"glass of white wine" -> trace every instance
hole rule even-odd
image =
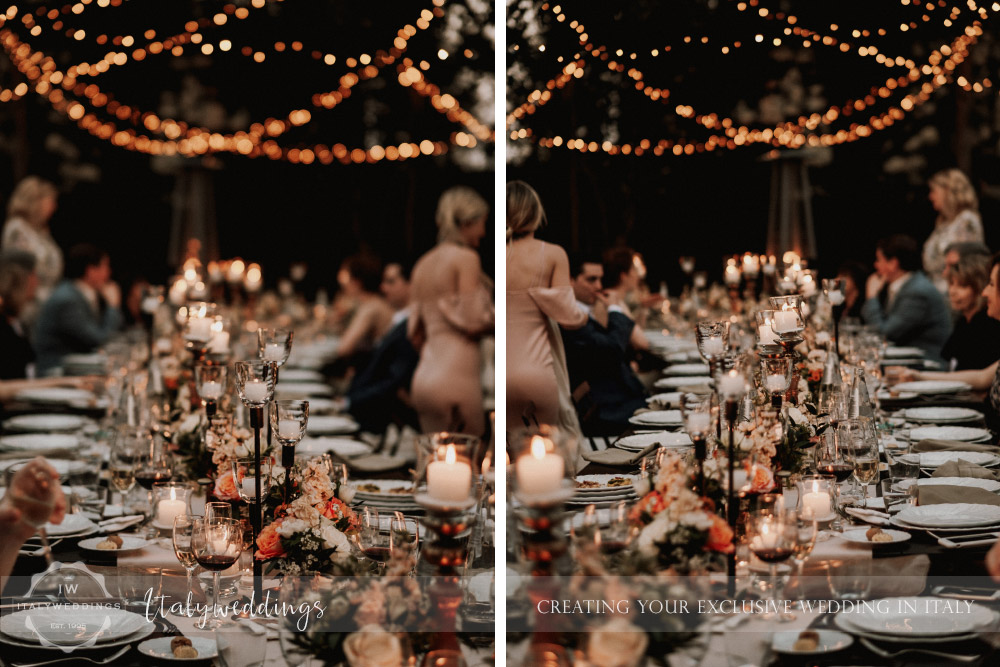
[[[5,471],[5,482],[6,490],[1,504],[19,510],[22,522],[36,529],[42,544],[43,552],[47,565],[52,565],[52,558],[47,536],[44,527],[52,514],[55,504],[55,487],[59,483],[36,459],[21,466],[12,466]]]
[[[126,507],[126,497],[128,493],[135,485],[135,464],[132,458],[122,452],[112,452],[109,468],[111,482],[114,489],[118,491],[121,498],[121,511],[122,515],[127,514]]]
[[[193,591],[193,572],[199,565],[192,544],[192,534],[198,520],[205,517],[198,515],[180,515],[175,517],[173,526],[172,543],[175,555],[186,572],[187,580],[187,592]],[[175,615],[187,615],[183,612],[179,612]]]
[[[867,420],[863,419],[849,420],[850,428],[850,440],[847,447],[848,461],[854,465],[853,477],[860,486],[860,502],[863,507],[867,494],[867,485],[877,482],[879,474],[879,456],[877,440],[869,431]]]

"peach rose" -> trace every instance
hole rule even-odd
[[[270,524],[263,529],[258,537],[256,542],[258,549],[256,555],[256,559],[261,560],[267,560],[285,555],[280,536],[276,531],[281,522],[281,519]]]
[[[232,470],[228,470],[217,476],[214,488],[214,495],[221,500],[238,500],[240,496],[234,480]]]
[[[771,491],[774,487],[774,477],[770,470],[764,466],[760,465],[754,465],[752,469],[751,489],[756,492],[761,493],[765,493]]]
[[[664,510],[666,506],[663,498],[658,491],[654,491],[641,498],[631,511],[629,517],[630,522],[636,524],[642,521],[643,514],[654,516]]]
[[[709,550],[727,553],[733,549],[732,542],[734,534],[732,529],[727,522],[717,515],[713,515],[712,520],[712,524],[709,529],[707,541],[705,547]]]

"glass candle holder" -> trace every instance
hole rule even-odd
[[[443,510],[469,509],[474,505],[479,471],[478,459],[481,442],[480,438],[471,435],[440,432],[429,436],[421,443],[415,500],[422,505]]]
[[[822,279],[822,290],[827,299],[834,308],[844,304],[846,291],[846,285],[843,279],[836,278],[832,279]]]
[[[249,407],[262,407],[272,400],[277,371],[276,362],[250,360],[236,362],[235,366],[236,374],[236,385],[238,394],[242,402]]]
[[[774,309],[772,317],[772,329],[779,337],[783,335],[795,335],[804,330],[805,326],[801,310],[801,300],[798,294],[784,296],[770,297],[770,303]]]
[[[228,355],[230,351],[231,334],[227,329],[227,323],[224,317],[220,315],[216,315],[212,319],[210,328],[211,332],[211,337],[208,346],[209,353],[216,355]]]
[[[829,521],[835,519],[836,483],[833,477],[821,475],[809,475],[801,478],[796,484],[798,492],[797,509],[799,515],[805,519],[821,522]]]
[[[271,426],[274,436],[282,446],[294,446],[305,436],[307,429],[309,409],[309,401],[303,400],[279,400],[272,402],[270,417]]]
[[[761,377],[761,384],[772,400],[776,399],[780,402],[782,396],[787,392],[791,385],[794,366],[791,359],[787,357],[761,359],[760,363]]]
[[[280,329],[269,329],[261,328],[257,330],[258,344],[258,353],[260,360],[274,362],[280,368],[287,362],[292,348],[293,332],[288,330]]]
[[[173,527],[175,517],[191,514],[191,497],[195,489],[196,484],[180,482],[160,482],[153,485],[153,522],[156,527],[165,529]]]
[[[698,323],[696,327],[696,334],[699,353],[708,362],[716,361],[724,357],[727,351],[729,335],[729,322],[712,322],[704,321]]]
[[[775,310],[760,310],[755,313],[758,344],[762,346],[777,344],[778,338],[772,327],[772,324]]]
[[[681,411],[686,431],[693,441],[705,440],[716,430],[713,422],[711,394],[701,394],[687,393],[682,396],[681,403]]]
[[[187,345],[192,348],[207,349],[212,337],[212,328],[217,304],[205,302],[195,302],[187,305],[183,330],[183,337]]]
[[[270,457],[262,457],[258,468],[254,458],[241,458],[232,461],[233,479],[241,499],[248,503],[258,503],[257,484],[258,477],[260,482],[260,497],[267,497],[271,486],[273,461]]]
[[[228,379],[228,368],[222,365],[214,364],[199,364],[195,370],[196,390],[204,406],[209,402],[219,402],[225,393]]]
[[[523,433],[512,440],[509,448],[512,464],[511,486],[515,495],[526,507],[545,507],[559,504],[571,498],[575,492],[574,482],[576,450],[575,443],[570,438],[564,437],[553,429],[542,433]]]

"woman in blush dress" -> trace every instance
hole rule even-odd
[[[7,220],[3,228],[0,248],[23,250],[35,255],[38,286],[35,302],[27,305],[22,319],[28,322],[33,321],[41,304],[45,301],[62,277],[64,266],[63,252],[52,237],[49,228],[49,220],[57,208],[57,190],[53,184],[35,176],[29,176],[18,183],[11,196],[8,206]]]
[[[537,193],[526,183],[515,181],[507,184],[507,387],[507,430],[538,427],[544,424],[556,426],[564,433],[579,434],[580,428],[570,394],[569,380],[559,326],[576,330],[586,324],[588,315],[577,306],[571,284],[568,257],[561,247],[536,239],[535,232],[544,222],[545,214]]]
[[[923,264],[925,272],[943,294],[947,294],[948,283],[944,276],[945,262],[945,253],[948,247],[957,242],[983,242],[984,236],[982,222],[978,209],[978,200],[973,186],[964,173],[957,169],[948,169],[936,173],[929,181],[929,199],[938,215],[935,228],[923,246]]]
[[[411,384],[412,402],[424,433],[452,430],[481,436],[486,429],[481,380],[481,356],[479,338],[492,330],[494,319],[493,307],[476,249],[485,234],[489,208],[487,202],[471,188],[460,186],[445,191],[439,200],[436,217],[439,232],[437,245],[418,260],[411,274],[411,314],[408,321],[408,335],[421,356]]]

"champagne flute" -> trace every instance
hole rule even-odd
[[[789,520],[788,514],[760,515],[752,515],[747,527],[747,537],[751,552],[769,566],[771,582],[771,599],[776,611],[778,607],[778,591],[780,584],[778,568],[779,563],[786,561],[793,556],[797,539],[797,525]],[[780,622],[794,620],[794,616],[768,612],[762,618],[772,618]]]
[[[242,522],[234,519],[217,517],[212,519],[198,518],[193,519],[191,546],[198,564],[213,573],[213,588],[212,617],[206,625],[214,629],[222,625],[223,619],[217,618],[220,586],[220,572],[230,567],[236,563],[243,549],[244,538]]]
[[[789,522],[793,522],[796,527],[796,538],[792,557],[796,566],[796,576],[799,582],[801,594],[801,581],[804,564],[813,550],[818,534],[818,522],[813,518],[805,518],[797,511],[789,509],[786,513]]]
[[[121,498],[121,515],[126,514],[126,498],[128,493],[135,485],[135,465],[140,455],[137,448],[126,442],[112,450],[110,458],[109,469],[111,482],[114,489],[118,491]]]
[[[869,431],[870,420],[860,418],[856,420],[851,420],[852,424],[848,427],[851,439],[847,451],[849,460],[853,465],[853,478],[859,486],[862,505],[867,497],[867,486],[877,481],[879,474],[879,456],[877,440]]]
[[[192,544],[192,536],[197,520],[204,520],[201,515],[179,515],[174,518],[172,537],[172,543],[175,555],[185,570],[187,579],[187,591],[193,591],[193,573],[198,563]],[[183,611],[174,615],[186,615]]]

